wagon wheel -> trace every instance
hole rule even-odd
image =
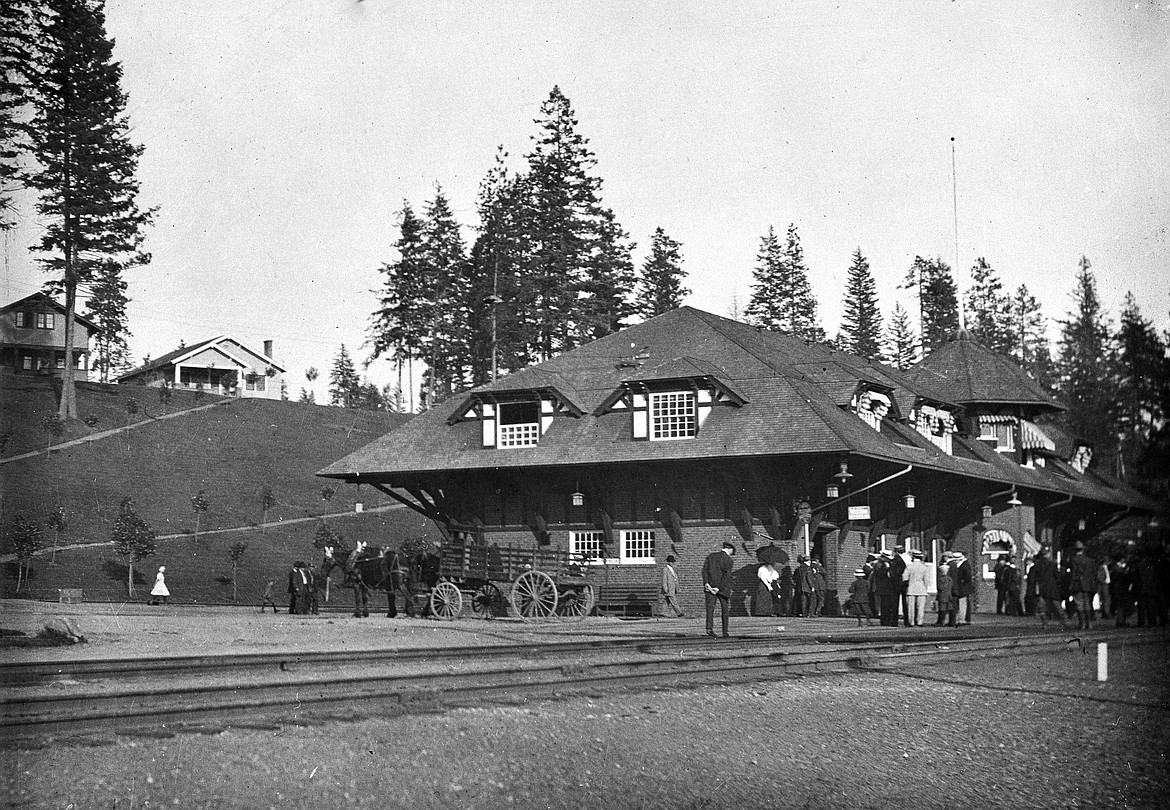
[[[503,594],[497,586],[489,582],[479,585],[474,591],[471,598],[471,605],[474,615],[480,618],[490,619],[506,614],[506,607]]]
[[[558,600],[557,589],[551,577],[540,571],[527,571],[520,575],[512,585],[510,597],[511,604],[519,617],[525,620],[547,618],[555,614]]]
[[[463,597],[457,586],[450,582],[443,581],[436,584],[430,593],[429,603],[432,616],[441,620],[449,621],[458,618],[462,611],[463,605]]]
[[[591,585],[584,585],[569,588],[563,591],[560,596],[556,611],[559,616],[571,621],[580,621],[590,614],[595,603],[594,591]]]

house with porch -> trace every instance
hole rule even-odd
[[[62,376],[65,369],[65,334],[66,308],[44,293],[38,292],[0,308],[0,369],[11,373]],[[76,381],[88,380],[90,364],[90,340],[101,331],[95,323],[82,315],[74,314],[75,326],[73,337],[73,362]]]
[[[188,346],[182,346],[123,374],[116,379],[119,384],[137,384],[153,387],[167,385],[183,389],[200,390],[222,396],[280,399],[283,375],[288,370],[272,357],[273,343],[270,339],[263,342],[263,351],[258,351],[229,335],[225,334]]]
[[[1032,390],[1001,403],[966,396],[941,375],[910,374],[817,344],[684,306],[453,398],[319,472],[320,476],[375,488],[434,520],[451,541],[479,545],[555,546],[588,560],[599,605],[610,608],[628,597],[653,599],[667,554],[676,556],[684,610],[697,614],[703,602],[700,574],[703,559],[727,539],[737,546],[733,611],[751,612],[759,556],[774,556],[794,567],[798,553],[820,558],[825,565],[831,613],[867,554],[905,543],[936,561],[944,550],[963,549],[974,562],[990,558],[983,546],[1031,549],[1039,541],[1058,547],[1107,527],[1122,514],[1147,514],[1161,507],[1115,480],[1056,456],[1029,417],[1060,407],[1046,398],[1032,403]],[[1001,450],[997,416],[1014,415],[1027,453],[1013,455]],[[982,599],[979,608],[994,610],[994,599]]]

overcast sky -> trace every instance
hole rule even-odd
[[[147,147],[140,165],[143,204],[160,208],[147,242],[154,261],[129,273],[134,359],[226,332],[255,345],[272,338],[295,398],[310,364],[326,373],[342,342],[361,361],[381,263],[391,260],[403,201],[420,210],[440,183],[464,225],[473,226],[475,191],[502,143],[519,169],[541,104],[555,84],[570,98],[597,161],[603,199],[638,244],[635,263],[642,264],[654,227],[682,242],[691,306],[722,314],[747,301],[759,241],[768,228],[798,227],[825,331],[835,335],[840,323],[845,274],[856,247],[869,258],[886,314],[907,294],[896,289],[917,253],[955,261],[951,137],[956,146],[959,284],[965,287],[974,258],[986,256],[1010,289],[1026,283],[1051,319],[1066,317],[1079,258],[1089,256],[1105,305],[1116,322],[1126,290],[1134,291],[1145,314],[1166,328],[1170,316],[1170,1],[783,3],[408,3],[401,0],[204,0],[197,3],[107,0],[108,26],[124,69],[134,139]],[[24,247],[36,236],[31,220],[6,243],[5,302],[37,290],[44,278]],[[366,372],[378,383],[390,381],[385,359]]]

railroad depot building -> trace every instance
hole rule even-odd
[[[1043,544],[1058,549],[1136,515],[1143,521],[1160,506],[1091,466],[1091,449],[1037,422],[1061,409],[1010,360],[993,354],[963,334],[908,373],[796,338],[683,307],[455,397],[320,472],[321,476],[375,488],[433,519],[452,542],[558,547],[586,557],[598,604],[604,611],[653,606],[667,554],[676,556],[683,608],[692,616],[702,611],[701,567],[706,555],[731,538],[737,547],[733,612],[751,612],[760,552],[767,546],[792,568],[799,553],[822,559],[829,588],[826,613],[836,610],[866,553],[905,542],[935,562],[944,550],[964,550],[980,580],[977,609],[995,610],[991,567],[1000,554],[1030,555]]]

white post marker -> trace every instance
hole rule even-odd
[[[1097,648],[1097,681],[1102,682],[1107,681],[1107,660],[1108,654],[1107,647],[1107,643],[1098,643]]]

